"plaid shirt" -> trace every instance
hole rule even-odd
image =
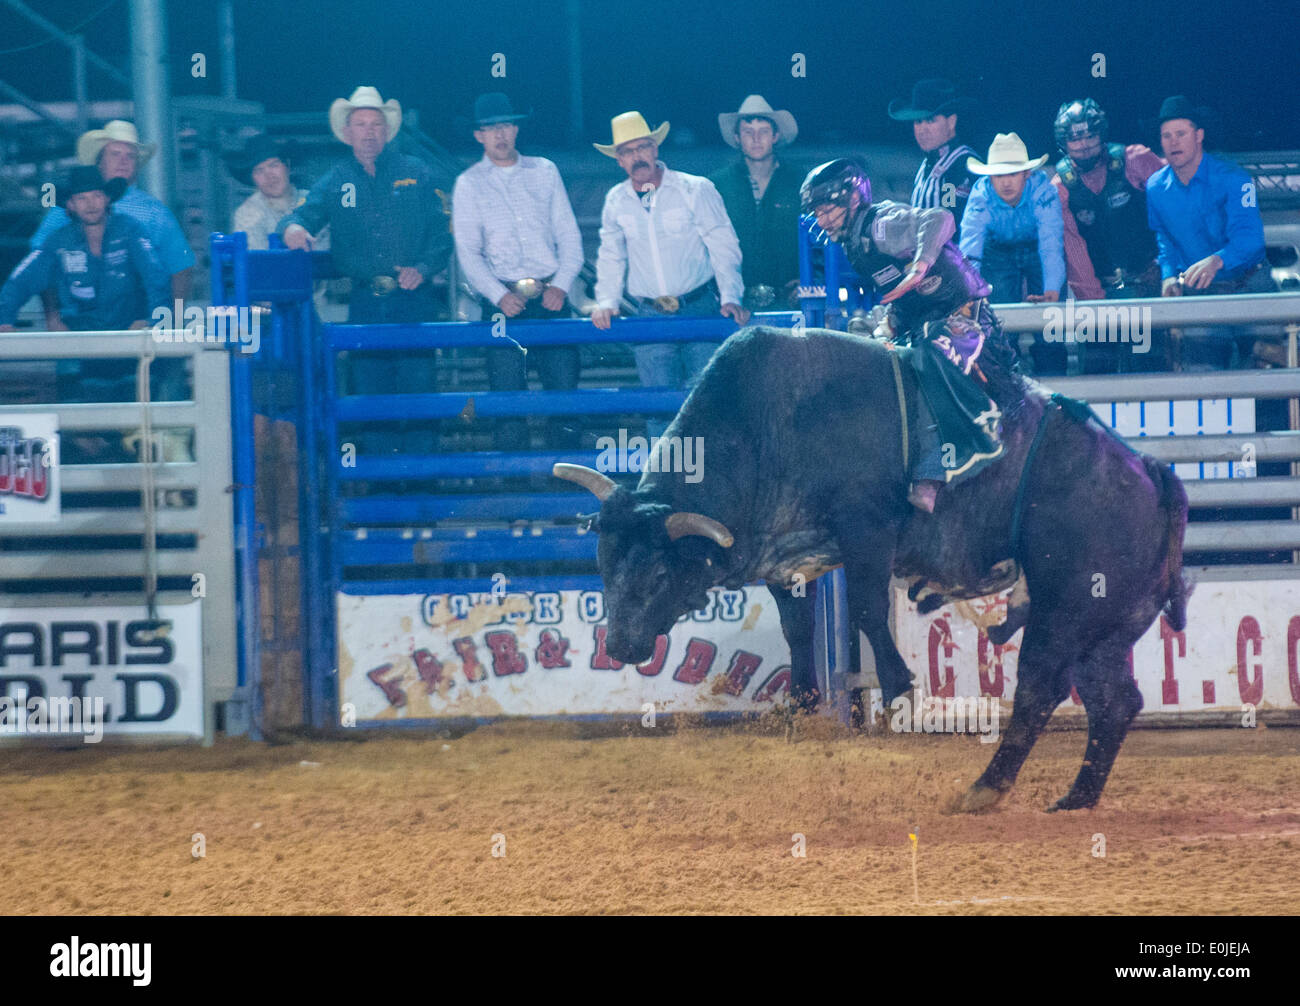
[[[175,274],[195,265],[195,256],[174,216],[162,202],[132,184],[120,199],[112,204],[113,212],[132,219],[141,225],[153,248],[154,253],[169,274]],[[28,244],[33,250],[41,248],[50,235],[72,222],[62,207],[55,207],[49,211]]]

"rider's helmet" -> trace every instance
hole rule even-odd
[[[809,172],[801,186],[800,193],[802,213],[811,214],[817,206],[828,204],[849,208],[853,191],[859,192],[861,205],[865,207],[871,205],[871,188],[865,165],[857,158],[839,158],[820,165]]]
[[[1106,114],[1092,98],[1066,102],[1060,106],[1054,124],[1055,140],[1061,152],[1074,163],[1076,169],[1082,174],[1092,169],[1102,158],[1107,137],[1108,121]],[[1089,138],[1094,136],[1099,140],[1098,152],[1096,156],[1080,160],[1072,157],[1067,146],[1069,142]]]

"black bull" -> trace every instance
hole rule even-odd
[[[940,496],[933,516],[909,506],[895,370],[882,343],[822,329],[796,332],[753,326],[734,334],[720,347],[664,436],[702,439],[702,476],[670,471],[644,472],[635,491],[620,487],[593,470],[557,465],[556,474],[585,485],[600,497],[598,562],[606,593],[609,655],[628,664],[646,661],[680,616],[704,605],[707,588],[765,580],[775,596],[793,659],[791,692],[804,699],[812,688],[810,603],[781,588],[840,565],[845,569],[850,623],[869,639],[886,704],[911,688],[911,676],[890,635],[887,618],[891,573],[948,585],[950,597],[988,593],[988,572],[998,561],[1019,557],[1030,597],[989,633],[998,642],[1024,624],[1013,713],[990,764],[960,802],[967,811],[992,806],[1011,786],[1043,727],[1074,684],[1087,712],[1086,756],[1070,791],[1052,809],[1094,806],[1142,699],[1127,662],[1131,648],[1164,609],[1176,630],[1184,625],[1187,593],[1181,567],[1187,504],[1182,485],[1166,466],[1130,451],[1099,427],[1064,415],[1041,390],[1009,377],[992,392],[1003,406],[1004,459]],[[1018,551],[1010,540],[1020,476],[1045,411],[1045,425],[1027,473]],[[901,371],[911,434],[916,432],[918,388],[910,366]]]

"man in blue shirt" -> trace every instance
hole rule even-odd
[[[1183,95],[1165,99],[1159,114],[1161,144],[1169,165],[1154,173],[1147,181],[1148,220],[1157,237],[1163,296],[1270,292],[1275,290],[1266,262],[1264,234],[1253,182],[1238,166],[1204,152],[1204,120],[1208,110],[1196,107]],[[1226,369],[1231,363],[1233,330],[1229,328],[1184,328],[1181,357],[1184,370]]]
[[[1016,133],[998,134],[990,148],[987,164],[971,156],[966,163],[972,173],[982,176],[973,188],[961,224],[960,250],[992,287],[989,303],[1052,302],[1059,300],[1067,278],[1063,239],[1064,225],[1059,194],[1042,167],[1048,155],[1030,161],[1025,145]],[[1066,373],[1067,349],[1063,343],[1047,343],[1040,334],[1031,349],[1035,376]]]
[[[91,130],[81,136],[76,144],[79,163],[97,167],[105,183],[120,177],[127,186],[123,195],[114,203],[114,213],[131,218],[141,225],[154,250],[155,255],[170,275],[172,298],[183,299],[188,296],[195,257],[176,218],[162,202],[134,185],[138,170],[156,150],[154,144],[141,144],[134,123],[122,120],[111,120],[101,129]],[[61,205],[50,210],[29,242],[33,250],[41,248],[50,235],[71,222]]]

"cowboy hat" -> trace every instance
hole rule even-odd
[[[997,134],[989,149],[987,164],[974,157],[967,158],[967,169],[974,174],[992,176],[1005,175],[1041,167],[1048,159],[1047,153],[1034,160],[1029,160],[1025,144],[1016,133]]]
[[[938,115],[957,114],[974,107],[975,100],[959,96],[953,82],[940,78],[919,80],[913,87],[910,106],[900,100],[891,101],[888,107],[888,116],[899,121],[919,121]]]
[[[257,166],[268,160],[277,158],[287,163],[289,156],[288,145],[283,141],[262,132],[249,137],[241,150],[227,154],[225,158],[228,169],[233,177],[244,185],[253,186],[252,173]]]
[[[479,96],[475,101],[472,120],[476,129],[495,124],[521,121],[530,117],[531,111],[524,113],[516,113],[508,96],[500,92],[491,92]]]
[[[612,143],[608,144],[593,143],[594,147],[607,156],[617,157],[617,148],[623,144],[648,137],[657,144],[661,144],[670,127],[667,121],[660,124],[654,131],[650,130],[642,114],[636,110],[618,115],[611,120]]]
[[[725,142],[734,148],[740,148],[738,133],[739,123],[742,118],[763,117],[771,120],[779,134],[773,146],[781,147],[793,142],[797,135],[798,129],[796,121],[788,110],[774,110],[762,96],[753,93],[745,99],[736,113],[726,112],[718,114],[719,127]]]
[[[357,108],[370,108],[382,112],[388,127],[388,139],[392,140],[400,129],[402,118],[401,105],[395,98],[384,102],[378,90],[372,86],[358,86],[349,99],[338,98],[332,103],[329,110],[329,118],[331,129],[335,137],[342,142],[347,143],[344,131],[350,113]]]
[[[119,177],[106,182],[96,167],[85,165],[80,165],[71,169],[66,179],[57,189],[57,201],[59,206],[66,206],[68,200],[73,196],[87,192],[96,191],[104,192],[110,204],[121,198],[127,187],[126,180]]]
[[[1154,118],[1142,120],[1143,131],[1154,134],[1158,139],[1163,123],[1173,119],[1188,119],[1197,127],[1205,130],[1207,137],[1214,133],[1219,124],[1218,116],[1209,106],[1194,105],[1187,96],[1177,95],[1165,99],[1162,103],[1158,115]]]
[[[138,132],[133,122],[123,120],[112,120],[105,123],[104,127],[86,132],[78,139],[76,150],[78,160],[84,165],[95,165],[105,145],[110,142],[122,142],[134,145],[137,150],[137,166],[142,165],[152,156],[156,149],[156,144],[140,144]]]

